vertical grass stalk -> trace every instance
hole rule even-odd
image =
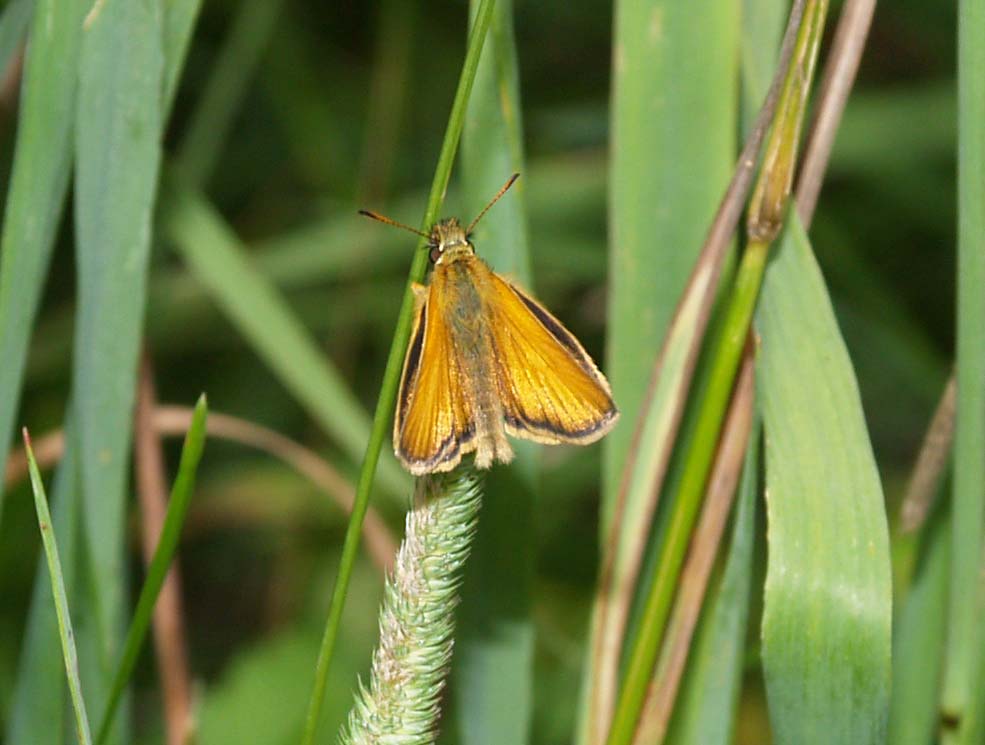
[[[454,613],[458,600],[462,568],[469,554],[481,500],[481,481],[474,471],[467,467],[446,475],[418,479],[414,508],[406,518],[406,531],[392,575],[388,578],[379,622],[380,642],[374,654],[369,686],[361,685],[340,741],[346,745],[374,745],[381,742],[397,742],[407,745],[424,745],[435,741],[440,699],[453,647]]]
[[[393,412],[404,354],[410,338],[414,302],[413,285],[422,281],[426,272],[428,257],[426,239],[421,238],[415,250],[391,348],[389,353],[366,452],[357,484],[356,496],[345,536],[339,570],[316,666],[315,679],[302,741],[303,745],[312,745],[316,733],[326,686],[329,666],[338,634],[344,602],[360,542],[362,523],[365,516],[377,464]],[[427,231],[436,219],[448,185],[464,122],[466,109],[496,0],[483,0],[475,13],[475,21],[468,38],[466,54],[421,228]]]
[[[958,32],[958,201],[957,392],[954,453],[950,603],[945,675],[941,699],[942,731],[945,742],[969,742],[969,707],[981,705],[981,692],[974,692],[974,652],[983,641],[982,618],[975,601],[982,565],[983,522],[985,517],[985,402],[985,296],[981,291],[985,281],[985,103],[981,88],[985,85],[985,0],[963,0],[959,3]]]
[[[92,738],[81,688],[78,659],[58,550],[53,531],[52,521],[43,484],[31,445],[30,437],[25,427],[23,434],[36,510],[47,562],[56,611],[63,656],[75,719],[77,740],[80,745],[92,745]]]
[[[626,673],[607,745],[627,745],[632,741],[654,667],[685,554],[702,500],[711,464],[764,273],[769,246],[779,232],[789,197],[800,132],[827,8],[827,0],[813,0],[805,9],[790,70],[787,75],[764,155],[761,173],[750,204],[748,227],[749,238],[725,314],[721,335],[715,341],[708,386],[698,408],[695,428],[683,445],[684,459],[683,474],[676,493],[669,495],[672,508],[665,540],[660,550],[655,576],[644,597],[640,627],[630,649]]]

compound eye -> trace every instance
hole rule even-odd
[[[429,256],[431,263],[436,263],[441,256],[442,252],[441,247],[437,245],[432,245],[430,251]]]

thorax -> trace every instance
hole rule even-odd
[[[488,295],[491,271],[487,265],[473,253],[464,251],[457,255],[447,255],[435,266],[431,280],[431,298],[436,310],[441,312],[453,335],[457,346],[462,351],[473,350],[477,353],[488,343],[487,336],[488,313],[485,308],[485,299]]]

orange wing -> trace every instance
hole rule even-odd
[[[439,309],[434,307],[431,289],[419,288],[419,303],[401,378],[393,434],[394,454],[413,475],[452,470],[463,454],[474,449],[475,427],[470,405],[462,394],[460,363],[455,353],[452,336]]]
[[[549,444],[566,443],[588,444],[600,438],[610,431],[618,417],[609,384],[580,344],[545,308],[517,288],[493,273],[487,303],[492,316],[490,325],[497,368],[499,394],[503,409],[506,431],[511,435]]]

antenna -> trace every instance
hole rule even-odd
[[[359,214],[389,225],[404,229],[426,239],[430,238],[429,235],[417,229],[396,221],[392,219],[371,211],[359,209]]]
[[[514,173],[499,191],[479,214],[469,225],[466,231],[466,235],[470,235],[474,227],[489,210],[505,193],[519,177],[520,173]]]

